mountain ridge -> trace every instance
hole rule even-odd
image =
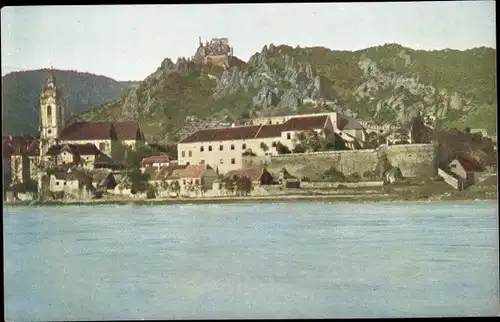
[[[47,68],[10,72],[2,77],[2,115],[3,135],[37,135],[39,122],[39,98],[43,85],[51,70]],[[69,116],[83,112],[94,106],[118,97],[123,91],[133,87],[134,81],[120,82],[106,76],[72,70],[65,70],[53,69],[57,82],[61,88],[67,107],[67,112]]]

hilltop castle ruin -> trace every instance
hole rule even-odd
[[[201,37],[199,37],[199,45],[197,50],[192,60],[205,63],[210,63],[224,66],[228,67],[228,58],[233,56],[233,48],[229,46],[228,38],[212,38],[209,43],[208,40],[204,45],[202,42]]]

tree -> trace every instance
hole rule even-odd
[[[231,194],[234,194],[235,186],[235,182],[234,178],[228,177],[224,177],[223,182],[223,187],[225,191]]]
[[[290,154],[291,152],[289,148],[281,143],[282,142],[278,142],[276,146],[276,150],[278,154]]]
[[[240,178],[240,192],[244,195],[249,195],[251,192],[253,188],[251,179],[249,177],[243,176],[245,177]]]
[[[310,131],[304,132],[300,132],[296,133],[294,141],[296,142],[296,146],[300,146],[304,149],[304,153],[305,151],[309,151],[313,152],[321,150],[323,144],[322,139],[316,131],[312,130]]]
[[[256,156],[256,154],[250,149],[246,149],[242,154],[242,156]]]
[[[171,190],[178,196],[180,195],[180,192],[181,188],[179,182],[176,180],[172,182],[170,186]]]
[[[197,189],[200,195],[203,197],[203,196],[206,191],[205,185],[205,181],[204,178],[200,178],[202,179],[196,181],[197,187]]]
[[[267,152],[269,149],[268,145],[263,142],[261,142],[260,147],[264,152]]]
[[[130,177],[128,175],[124,175],[121,180],[119,184],[118,185],[121,190],[126,189],[131,189],[132,185],[132,183]]]
[[[160,183],[160,188],[164,191],[168,193],[170,188],[170,186],[168,182],[169,181],[163,180]]]

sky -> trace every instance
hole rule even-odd
[[[203,41],[225,36],[234,50],[234,55],[246,61],[266,44],[298,46],[302,47],[321,46],[336,50],[358,50],[387,43],[398,43],[409,48],[430,50],[448,48],[461,50],[484,46],[496,48],[495,1],[456,1],[434,2],[414,2],[271,4],[230,4],[75,6],[41,6],[3,7],[1,11],[1,62],[2,76],[13,71],[47,68],[74,70],[108,76],[120,81],[133,80],[142,80],[158,68],[165,57],[170,57],[174,62],[179,57],[192,57],[198,46],[198,40],[201,36]]]

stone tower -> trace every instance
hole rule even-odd
[[[61,130],[65,127],[65,120],[64,103],[61,91],[57,87],[55,75],[53,69],[51,72],[45,83],[41,93],[40,102],[40,152],[43,157],[46,153],[48,148],[53,145],[58,143]]]

